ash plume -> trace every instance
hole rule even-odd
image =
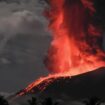
[[[97,22],[97,20],[95,16],[96,12],[97,12],[94,5],[94,1],[90,0],[63,0],[59,1],[49,0],[47,1],[50,6],[49,10],[46,11],[46,15],[49,19],[50,23],[49,28],[52,32],[53,34],[53,38],[50,49],[49,48],[48,55],[45,60],[45,63],[48,69],[54,72],[63,72],[66,70],[64,69],[69,70],[73,67],[80,66],[78,65],[83,65],[84,63],[92,65],[96,64],[94,63],[98,61],[105,63],[105,55],[104,51],[102,47],[103,35],[104,30],[102,29],[102,25],[96,24]],[[81,64],[80,62],[85,62]]]
[[[101,67],[105,67],[105,53],[102,47],[102,44],[104,29],[102,24],[99,24],[97,18],[94,16],[97,14],[97,10],[95,7],[95,1],[91,0],[44,0],[48,3],[49,7],[45,9],[45,15],[49,21],[49,29],[52,35],[52,40],[48,53],[44,62],[47,68],[47,69],[52,73],[45,77],[42,77],[32,83],[16,95],[23,95],[29,92],[32,92],[33,88],[38,87],[41,83],[45,83],[45,85],[41,87],[39,87],[41,91],[42,90],[45,89],[49,84],[56,80],[60,78],[67,78],[76,75],[82,74],[91,71],[96,70],[96,69]]]

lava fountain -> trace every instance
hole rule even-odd
[[[102,28],[96,24],[95,23],[94,19],[94,15],[96,11],[94,7],[94,3],[93,0],[46,0],[49,6],[45,11],[45,15],[50,22],[49,25],[49,30],[51,30],[52,35],[52,39],[51,46],[48,51],[48,54],[45,59],[44,62],[46,66],[51,73],[47,76],[46,77],[42,77],[31,84],[20,92],[19,91],[18,95],[23,95],[27,93],[32,91],[34,87],[39,87],[41,91],[42,90],[46,88],[50,83],[57,79],[61,77],[65,78],[84,73],[95,70],[98,68],[103,67],[105,66],[105,54],[102,48],[102,43],[103,35],[102,37],[103,32]],[[45,84],[41,86],[40,87],[39,85],[43,83]]]

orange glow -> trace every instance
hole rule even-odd
[[[47,10],[46,14],[49,19],[50,23],[49,28],[51,30],[53,39],[51,43],[51,46],[48,51],[48,54],[44,62],[49,71],[52,72],[52,73],[45,77],[42,77],[31,84],[21,92],[20,91],[19,95],[22,95],[28,92],[31,92],[32,89],[40,84],[44,82],[46,82],[44,86],[40,87],[40,90],[47,88],[45,87],[56,79],[62,77],[67,78],[65,77],[70,77],[76,75],[77,75],[91,71],[98,69],[96,68],[104,67],[105,65],[105,54],[101,47],[102,37],[102,32],[100,28],[94,25],[94,22],[92,22],[93,16],[95,11],[92,0],[49,0],[49,4],[50,6],[49,10]]]

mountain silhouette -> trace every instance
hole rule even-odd
[[[71,77],[70,79],[70,77],[64,78],[59,78],[55,80],[50,84],[47,86],[45,90],[41,91],[40,91],[39,87],[44,85],[47,82],[45,81],[43,82],[36,87],[33,87],[33,89],[25,94],[26,95],[35,95],[41,97],[51,97],[60,98],[63,96],[61,95],[68,96],[69,96],[71,100],[74,99],[74,100],[87,98],[97,96],[95,97],[99,97],[101,98],[105,97],[105,68],[100,68],[96,70],[91,72],[86,73]],[[17,94],[18,94],[22,91],[23,91],[22,89],[21,91],[16,93]]]

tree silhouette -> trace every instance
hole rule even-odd
[[[37,99],[34,97],[33,96],[31,100],[28,100],[29,105],[37,105]]]
[[[0,96],[0,105],[9,105],[8,101],[6,99],[5,100],[3,96]]]
[[[59,105],[59,102],[55,102],[54,105]]]
[[[93,97],[88,100],[84,100],[83,103],[86,105],[100,105],[102,101],[98,98],[97,97]]]
[[[50,98],[46,98],[42,103],[42,105],[53,105],[53,103],[52,98],[48,97]]]

